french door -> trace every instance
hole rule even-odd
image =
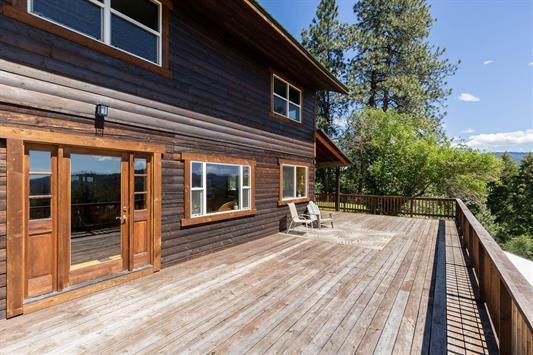
[[[27,181],[25,251],[25,297],[30,298],[107,278],[114,275],[128,272],[151,263],[152,248],[151,221],[151,161],[150,156],[128,152],[121,152],[60,146],[27,145],[25,149],[25,167]]]

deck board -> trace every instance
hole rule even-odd
[[[490,337],[482,320],[484,315],[477,302],[465,258],[453,222],[441,222],[440,227],[445,239],[443,254],[445,265],[436,264],[436,247],[440,221],[340,213],[335,215],[335,237],[322,238],[319,234],[298,235],[277,234],[185,262],[140,279],[31,314],[0,322],[1,353],[84,353],[113,354],[118,352],[141,353],[195,353],[269,354],[288,353],[323,354],[354,353],[404,354],[430,351],[431,341],[427,338],[434,332],[431,313],[435,302],[444,302],[446,315],[446,346],[456,352],[490,353]],[[433,293],[432,282],[439,266],[444,273],[446,297],[438,299]]]

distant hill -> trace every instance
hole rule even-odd
[[[513,160],[518,164],[520,164],[521,160],[529,153],[521,152],[509,152],[507,153],[511,154]],[[504,153],[505,152],[494,152],[493,155],[494,153],[497,157],[501,157]]]

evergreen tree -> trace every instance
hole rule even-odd
[[[385,110],[392,108],[401,113],[407,113],[436,118],[442,117],[445,98],[452,93],[447,87],[446,78],[455,73],[458,65],[450,63],[448,59],[441,59],[446,50],[429,45],[428,38],[434,20],[430,12],[430,7],[425,0],[359,0],[354,6],[356,22],[348,32],[349,43],[355,54],[349,65],[349,82],[355,99],[361,107],[379,108]]]
[[[317,8],[315,16],[308,28],[303,30],[301,34],[302,42],[303,46],[326,68],[338,78],[344,78],[346,66],[344,59],[344,52],[346,48],[344,35],[345,27],[338,19],[338,8],[336,0],[321,0]],[[340,94],[328,91],[317,92],[316,103],[317,128],[322,129],[330,136],[335,136],[338,132],[335,121],[343,116],[347,109],[347,100]]]
[[[490,183],[488,187],[489,192],[487,198],[487,206],[491,213],[494,217],[494,221],[499,224],[505,223],[508,216],[513,213],[511,204],[509,202],[511,196],[513,180],[515,179],[519,172],[518,166],[514,161],[509,153],[505,152],[501,157],[503,164],[502,170],[499,179],[495,182]]]
[[[518,173],[513,179],[509,201],[513,213],[507,216],[506,222],[508,232],[514,236],[525,235],[533,239],[533,153],[529,153],[522,159]]]

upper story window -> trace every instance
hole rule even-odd
[[[28,0],[28,12],[61,26],[66,27],[81,34],[150,62],[161,65],[162,39],[162,8],[161,3],[154,0]]]
[[[280,115],[297,122],[301,122],[301,113],[302,91],[293,85],[284,80],[273,73],[272,80],[272,111],[276,114]]]

